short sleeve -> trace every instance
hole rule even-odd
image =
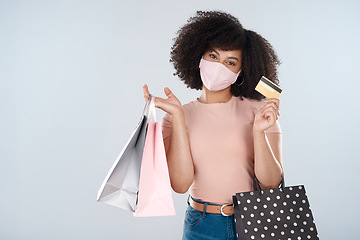
[[[166,112],[162,118],[161,123],[163,139],[164,139],[170,136],[171,134],[172,127],[171,122],[171,115],[167,113]]]

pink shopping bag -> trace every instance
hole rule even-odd
[[[149,122],[146,137],[141,167],[139,187],[137,207],[134,216],[138,217],[161,216],[165,216],[176,215],[172,197],[172,193],[165,151],[162,134],[161,122]]]

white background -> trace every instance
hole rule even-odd
[[[173,194],[177,217],[135,218],[130,212],[96,202],[97,192],[106,175],[140,118],[144,103],[141,86],[147,82],[152,94],[164,97],[163,87],[170,87],[183,104],[195,99],[201,92],[189,89],[172,74],[174,70],[169,62],[169,52],[176,32],[196,10],[224,10],[239,18],[245,28],[257,31],[272,43],[283,63],[279,69],[282,92],[279,121],[283,131],[283,158],[287,185],[305,184],[321,240],[358,239],[359,215],[359,124],[360,120],[358,95],[359,91],[360,37],[360,5],[358,1],[187,1],[69,1],[0,1],[0,147],[0,181],[1,187],[0,210],[0,239],[17,239],[88,239],[180,239],[187,195]],[[159,110],[158,119],[164,114]]]

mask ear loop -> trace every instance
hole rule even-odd
[[[238,87],[242,85],[244,82],[244,76],[243,79],[241,83],[239,84],[234,83],[234,85],[238,86]],[[242,69],[242,67],[238,73],[238,77],[240,73],[241,73]]]

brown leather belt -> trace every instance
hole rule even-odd
[[[229,216],[234,214],[234,211],[233,204],[217,205],[213,205],[207,204],[206,209],[206,213],[212,213],[221,214],[224,216]],[[190,206],[199,211],[203,211],[204,209],[204,205],[205,204],[194,201],[190,196],[189,200]]]

